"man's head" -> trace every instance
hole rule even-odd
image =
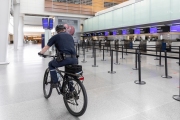
[[[66,27],[65,29],[64,25],[60,24],[61,25],[57,25],[55,29],[57,33],[64,32],[66,31]]]

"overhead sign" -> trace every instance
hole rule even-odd
[[[109,34],[109,32],[105,31],[105,36],[108,36]]]
[[[170,26],[164,26],[160,27],[156,27],[150,28],[150,33],[153,33],[151,34],[156,33],[170,32]]]
[[[150,29],[148,28],[138,28],[134,30],[134,34],[139,34],[150,33]]]
[[[171,26],[170,28],[170,32],[180,32],[180,25],[174,25],[176,26]]]
[[[49,25],[48,22],[48,18],[42,18],[42,23],[43,29],[48,29]]]
[[[49,18],[49,28],[50,30],[53,29],[53,19],[51,18]]]
[[[117,35],[122,35],[122,30],[117,30]]]
[[[125,35],[130,34],[134,34],[134,30],[132,29],[124,29],[123,31],[122,29],[122,34]]]

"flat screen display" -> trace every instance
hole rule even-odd
[[[53,29],[53,19],[51,17],[49,20],[49,29]]]
[[[152,27],[154,28],[150,28],[150,32],[151,34],[156,33],[157,33],[157,27]]]
[[[170,32],[180,32],[180,25],[175,25],[177,26],[171,26],[170,28]]]
[[[113,30],[113,35],[117,35],[117,30]]]
[[[122,35],[122,30],[117,30],[117,35]]]
[[[125,28],[123,31],[122,29],[122,34],[125,35],[127,34],[127,30]]]
[[[105,36],[108,36],[109,34],[109,32],[105,31]]]
[[[48,18],[42,18],[42,21],[43,29],[48,29]]]
[[[134,30],[134,34],[139,34],[150,33],[150,29],[148,28],[138,28]]]

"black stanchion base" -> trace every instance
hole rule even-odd
[[[105,58],[104,60],[100,60],[102,61],[106,61]]]
[[[124,58],[119,58],[122,59],[126,59]]]
[[[108,71],[108,73],[113,74],[117,73],[114,71]]]
[[[147,84],[145,83],[147,82],[137,80],[133,82],[136,84],[143,85]]]
[[[180,95],[173,95],[173,99],[179,101],[180,101]]]
[[[92,67],[99,67],[96,65],[92,65]]]
[[[120,65],[120,63],[113,63],[116,65]]]
[[[134,70],[138,70],[138,68],[131,68]]]
[[[88,61],[81,61],[82,63],[86,63]]]
[[[154,60],[159,60],[159,58],[155,58]]]
[[[164,67],[164,65],[163,65],[157,65],[155,66]]]
[[[173,77],[169,76],[164,76],[166,75],[160,77],[165,78],[171,79]]]

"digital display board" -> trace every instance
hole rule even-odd
[[[113,30],[113,35],[117,35],[117,30]]]
[[[127,29],[127,34],[134,34],[134,30],[132,29]]]
[[[132,29],[124,29],[123,31],[122,29],[122,34],[125,35],[130,34],[134,34],[134,30]]]
[[[171,26],[170,28],[170,32],[180,32],[180,25],[174,25],[176,26]]]
[[[42,23],[43,29],[48,29],[48,25],[49,27],[48,22],[48,18],[42,18]]]
[[[150,33],[150,29],[148,28],[138,28],[134,30],[134,34],[139,34]]]
[[[117,35],[122,35],[122,30],[117,30],[117,34],[116,32]]]
[[[51,18],[49,18],[49,29],[53,29],[53,19]]]
[[[126,35],[127,34],[127,30],[125,29],[123,30],[122,31],[122,35]]]
[[[150,28],[150,33],[153,33],[151,34],[156,33],[170,32],[170,26],[164,26],[160,27],[154,27]]]
[[[109,32],[105,31],[105,36],[108,36],[109,34]]]
[[[150,32],[151,34],[156,33],[157,33],[157,28],[155,27],[151,28],[150,27]]]

